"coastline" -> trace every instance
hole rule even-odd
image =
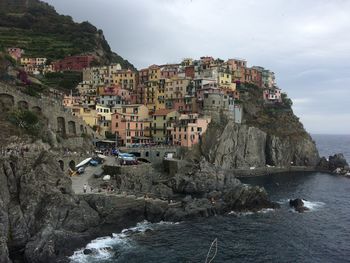
[[[280,174],[292,172],[327,172],[329,173],[331,171],[323,171],[315,167],[305,166],[291,166],[287,167],[260,167],[253,169],[236,169],[229,171],[234,174],[235,177],[240,178],[249,177],[264,176],[272,174]]]

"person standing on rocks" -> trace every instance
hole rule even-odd
[[[83,187],[83,192],[86,193],[87,189],[87,185],[85,183]]]

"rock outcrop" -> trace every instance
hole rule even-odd
[[[319,170],[324,171],[328,171],[335,174],[343,175],[348,176],[350,177],[350,168],[343,154],[339,153],[329,157],[328,161],[325,157],[321,158],[317,166]]]
[[[266,165],[275,166],[316,166],[319,160],[318,152],[315,145],[310,136],[305,136],[294,138],[290,136],[282,137],[266,133],[258,128],[250,126],[236,124],[229,120],[225,125],[219,127],[215,124],[211,125],[203,139],[201,145],[200,153],[211,163],[224,169],[246,169],[252,167],[265,167]]]
[[[300,213],[304,212],[309,210],[309,208],[305,207],[304,204],[303,200],[299,198],[292,200],[294,199],[289,200],[289,204],[291,208],[292,206],[295,210],[296,211]]]
[[[37,156],[20,160],[14,157],[0,160],[0,262],[9,262],[13,259],[29,262],[65,262],[74,249],[81,247],[96,237],[110,234],[134,225],[138,222],[145,220],[156,222],[161,220],[178,221],[199,217],[205,217],[234,210],[258,210],[262,208],[274,208],[278,206],[269,201],[267,194],[262,188],[244,185],[238,180],[204,161],[197,165],[188,167],[174,177],[161,181],[155,181],[151,179],[136,181],[134,185],[127,177],[119,177],[119,187],[125,190],[140,191],[144,188],[157,193],[166,198],[170,190],[172,195],[173,201],[146,198],[124,197],[103,194],[77,195],[72,193],[70,178],[64,175],[52,155],[47,152],[42,152]],[[168,189],[163,193],[158,189]]]

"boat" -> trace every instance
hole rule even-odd
[[[91,156],[90,158],[88,158],[84,160],[77,165],[76,164],[76,168],[78,168],[87,164],[91,161],[89,160],[92,160]]]

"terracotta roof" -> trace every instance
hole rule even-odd
[[[173,109],[158,109],[160,110],[156,110],[153,115],[159,116],[163,116],[169,114],[171,112],[176,111]]]

